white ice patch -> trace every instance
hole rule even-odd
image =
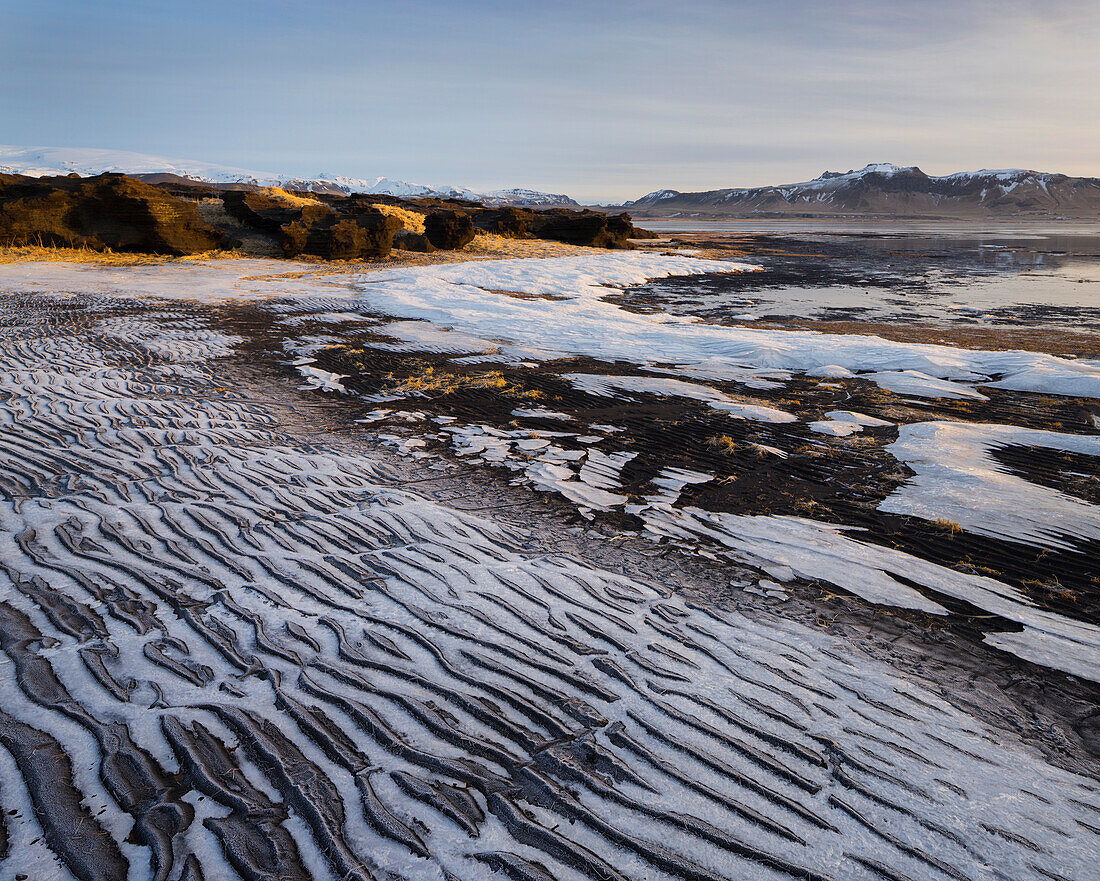
[[[879,505],[881,511],[932,520],[943,519],[957,522],[967,532],[1006,540],[1068,550],[1074,549],[1075,540],[1100,540],[1100,507],[1012,474],[989,453],[994,448],[1009,445],[1046,448],[1100,457],[1100,436],[1073,435],[1013,426],[951,422],[924,422],[901,426],[898,440],[885,448],[917,474]]]
[[[1022,632],[987,636],[985,642],[1019,656],[1091,681],[1100,681],[1100,627],[1038,609],[1016,588],[986,577],[955,571],[894,549],[855,540],[844,534],[857,529],[790,516],[748,516],[689,509],[651,508],[641,513],[649,531],[683,540],[703,535],[727,547],[738,560],[766,570],[777,564],[788,568],[800,578],[824,580],[873,603],[909,608],[942,615],[948,610],[909,585],[915,583],[938,593],[963,601],[1024,626]]]
[[[596,487],[607,489],[618,488],[620,484],[619,476],[623,467],[637,456],[637,452],[618,452],[610,454],[606,454],[597,449],[589,449],[587,453],[586,460],[580,471],[579,477],[581,481]]]
[[[624,504],[629,497],[614,490],[620,489],[619,474],[623,466],[638,454],[632,452],[604,453],[598,449],[568,450],[552,442],[558,437],[577,437],[573,433],[498,429],[485,425],[464,426],[448,425],[443,428],[451,437],[452,445],[457,455],[478,460],[488,465],[505,468],[521,473],[512,483],[527,484],[540,491],[557,492],[576,505],[582,515],[591,516],[591,512],[609,510]]]
[[[895,424],[890,421],[853,411],[843,411],[835,410],[825,413],[825,417],[830,420],[847,422],[851,422],[863,427],[883,427]]]
[[[382,421],[402,421],[408,423],[416,423],[425,420],[428,414],[418,411],[396,410],[381,408],[370,412],[363,417],[355,420],[358,424],[371,424]]]
[[[791,379],[791,371],[777,370],[763,370],[741,367],[715,360],[668,368],[648,366],[651,372],[674,374],[705,381],[736,382],[751,388],[766,390],[778,388]]]
[[[631,313],[608,301],[615,289],[662,277],[758,270],[750,264],[634,252],[533,259],[489,260],[385,270],[356,274],[279,260],[178,261],[152,266],[106,267],[46,262],[0,264],[0,289],[30,294],[78,290],[91,296],[188,299],[208,302],[230,300],[298,300],[307,312],[354,310],[402,319],[423,319],[482,340],[500,341],[501,353],[474,357],[544,359],[578,356],[646,364],[740,368],[817,373],[837,379],[843,372],[879,374],[878,383],[911,383],[919,388],[911,394],[950,393],[972,398],[979,393],[964,385],[935,390],[929,382],[910,378],[888,379],[885,374],[909,371],[939,380],[979,382],[1038,393],[1100,398],[1100,361],[1066,359],[1036,352],[972,350],[941,345],[894,342],[880,337],[713,325],[677,315]]]
[[[989,399],[969,386],[960,383],[934,377],[922,372],[913,370],[885,371],[862,375],[858,378],[874,382],[882,388],[899,394],[930,398],[969,399],[985,401]]]
[[[1016,391],[1043,394],[1056,394],[1081,397],[1100,397],[1100,391],[1097,387],[1091,371],[1078,373],[1069,371],[1061,364],[1049,364],[1044,363],[1031,365],[1019,371],[1010,374],[995,382],[987,383],[988,387]],[[1092,366],[1094,371],[1100,368],[1100,362],[1079,362]]]
[[[348,390],[339,381],[348,375],[340,375],[312,366],[314,359],[306,358],[300,358],[292,364],[300,374],[308,381],[299,388],[303,390],[318,390],[338,392],[346,394]]]
[[[425,321],[398,321],[390,323],[379,329],[378,333],[394,338],[395,342],[372,341],[364,344],[371,348],[395,352],[429,352],[460,355],[473,354],[478,355],[495,354],[499,348],[491,341],[445,327],[439,327]]]
[[[672,506],[677,502],[685,486],[707,483],[714,479],[714,475],[681,468],[670,467],[662,469],[659,475],[651,480],[652,484],[660,489],[660,494],[646,497],[647,502],[651,505],[661,505]]]
[[[708,537],[736,552],[738,559],[760,568],[777,564],[789,567],[799,578],[826,580],[874,603],[921,610],[934,614],[947,614],[947,610],[913,588],[894,580],[875,553],[879,548],[852,540],[842,533],[853,528],[838,526],[790,516],[744,516],[687,508],[683,509],[642,511],[641,515],[650,531],[679,538]],[[892,552],[900,558],[908,556],[899,552]]]
[[[589,394],[607,397],[620,397],[617,393],[636,394],[644,393],[690,399],[705,403],[713,409],[728,413],[731,417],[774,423],[787,423],[797,421],[797,417],[787,412],[766,406],[742,403],[719,391],[706,386],[664,377],[634,376],[610,376],[595,374],[564,374],[563,378],[568,380],[579,390]]]
[[[840,437],[860,432],[866,427],[880,427],[895,424],[891,422],[851,411],[832,411],[825,414],[826,419],[807,423],[810,430],[822,434]]]
[[[847,436],[862,431],[862,426],[855,422],[850,421],[832,420],[821,420],[808,422],[808,428],[817,433],[838,437]]]
[[[823,365],[806,371],[806,375],[813,378],[850,378],[854,375],[850,369],[837,365]]]
[[[574,419],[571,415],[543,408],[517,408],[513,410],[511,415],[524,418],[536,418],[549,419],[563,421],[571,421]]]
[[[627,500],[626,496],[603,489],[578,479],[576,473],[566,466],[540,462],[529,465],[525,472],[530,483],[537,489],[559,493],[578,506],[582,514],[594,510],[607,510],[622,504]]]

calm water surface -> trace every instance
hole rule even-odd
[[[677,312],[738,319],[791,318],[893,320],[923,320],[1063,327],[1100,333],[1100,224],[1018,224],[983,227],[972,224],[883,224],[729,221],[641,221],[639,226],[666,234],[686,234],[704,244],[735,245],[768,272],[749,276],[656,282],[646,286],[647,296]]]

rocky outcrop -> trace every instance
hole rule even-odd
[[[311,200],[293,199],[256,191],[230,191],[220,194],[228,214],[250,228],[276,237],[283,252],[288,258],[306,254],[332,259],[383,259],[391,253],[394,236],[402,227],[400,220],[386,215],[364,203],[349,199],[327,204]]]
[[[384,259],[390,255],[395,233],[401,229],[401,221],[377,211],[366,212],[348,217],[323,206],[303,209],[301,217],[283,227],[280,232],[280,243],[286,256],[291,257],[307,254],[333,259]]]
[[[39,245],[175,255],[191,254],[217,248],[222,235],[201,218],[194,203],[182,200],[148,184],[120,174],[106,174],[91,178],[67,177],[33,178],[16,175],[0,175],[0,245]]]
[[[446,250],[455,250],[463,248],[472,241],[475,235],[475,229],[472,217],[468,213],[455,210],[444,210],[430,213],[425,220],[425,235],[435,248]]]
[[[505,207],[500,209],[482,211],[474,218],[474,222],[477,227],[491,233],[511,238],[528,238],[528,220],[532,212],[524,211],[514,207]]]
[[[394,248],[411,252],[428,253],[432,253],[437,250],[425,234],[402,230],[397,233],[394,238]]]
[[[655,238],[656,234],[634,227],[628,214],[608,215],[600,212],[559,209],[540,211],[522,209],[508,206],[503,208],[477,208],[472,210],[473,220],[476,227],[487,232],[512,238],[537,238],[554,240],[576,245],[610,248],[629,248],[631,239]]]
[[[294,207],[287,202],[261,192],[251,191],[228,191],[220,194],[227,213],[247,226],[272,234],[278,234],[284,225],[299,219],[302,212],[300,207]]]
[[[294,257],[305,254],[331,259],[385,259],[393,248],[424,253],[465,248],[479,230],[512,238],[539,238],[592,247],[629,248],[630,240],[650,235],[632,225],[629,215],[609,216],[600,212],[563,209],[535,210],[511,206],[489,207],[473,202],[433,198],[401,199],[391,196],[306,194],[243,186],[231,190],[175,178],[153,185],[121,174],[108,174],[93,178],[66,177],[46,178],[0,175],[0,244],[69,246],[175,255],[198,253],[218,247],[241,248],[253,253]],[[403,228],[401,217],[411,212],[425,217],[424,230]],[[404,209],[386,214],[378,208],[379,203]]]
[[[611,215],[590,211],[579,212],[563,210],[531,212],[527,222],[528,229],[537,237],[578,245],[607,248],[631,248],[630,239],[652,237],[649,233],[634,227],[628,214]]]

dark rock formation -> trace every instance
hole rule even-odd
[[[434,247],[445,250],[455,250],[463,248],[472,241],[475,235],[475,228],[471,216],[464,212],[453,210],[444,210],[430,213],[425,220],[425,234]]]
[[[389,256],[395,233],[401,229],[401,221],[377,211],[365,212],[349,217],[339,214],[324,206],[310,206],[302,210],[301,217],[281,228],[280,240],[284,253],[290,258],[304,253],[331,259],[381,259]]]
[[[476,226],[488,232],[511,238],[528,238],[528,221],[533,212],[529,211],[524,211],[514,207],[505,207],[497,210],[487,210],[479,213],[474,220]]]
[[[69,246],[178,255],[195,253],[218,247],[247,247],[262,254],[311,255],[332,259],[382,259],[396,246],[404,250],[428,253],[436,249],[457,250],[472,242],[477,229],[513,238],[543,238],[579,245],[613,248],[630,248],[629,239],[649,236],[631,225],[629,216],[559,208],[543,211],[511,206],[489,207],[474,202],[433,198],[406,199],[369,194],[337,195],[310,193],[305,200],[279,191],[241,185],[226,189],[169,175],[155,186],[130,176],[107,174],[92,178],[73,176],[46,178],[0,175],[0,244]],[[393,204],[425,215],[425,234],[403,231],[401,222],[375,208],[378,203]],[[219,198],[225,210],[213,209]]]
[[[401,222],[371,207],[366,201],[348,199],[336,201],[331,204],[298,204],[263,192],[241,191],[228,191],[221,194],[227,213],[254,230],[276,236],[285,256],[292,257],[307,254],[333,259],[380,259],[388,256],[393,245],[394,234],[401,229]]]
[[[512,238],[540,238],[587,246],[613,248],[630,248],[629,239],[655,238],[657,234],[634,227],[628,214],[610,216],[600,212],[561,209],[543,210],[527,210],[510,206],[500,208],[481,208],[472,210],[475,227],[488,232]]]
[[[277,234],[284,225],[299,219],[302,212],[301,208],[290,205],[287,201],[277,199],[261,192],[241,191],[228,191],[220,194],[228,214],[248,226],[267,233]]]
[[[221,234],[202,220],[194,204],[174,197],[157,188],[121,174],[105,174],[90,178],[72,177],[33,178],[16,175],[0,175],[0,243],[8,245],[35,245],[85,247],[97,250],[131,251],[175,255],[189,254],[212,249],[220,243]]]
[[[527,224],[530,231],[539,238],[554,240],[576,245],[609,248],[630,248],[629,239],[650,237],[648,233],[634,227],[628,214],[609,216],[603,213],[588,211],[553,210],[542,212],[531,212]]]
[[[431,253],[437,250],[426,235],[405,230],[402,230],[397,233],[394,239],[394,247],[398,249],[412,252]]]

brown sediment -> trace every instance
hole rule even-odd
[[[825,333],[873,335],[897,342],[939,344],[971,349],[998,350],[1021,350],[1084,358],[1100,358],[1100,333],[1030,326],[994,327],[932,321],[849,321],[794,319],[780,321],[761,320],[742,324],[754,328],[810,330]]]

